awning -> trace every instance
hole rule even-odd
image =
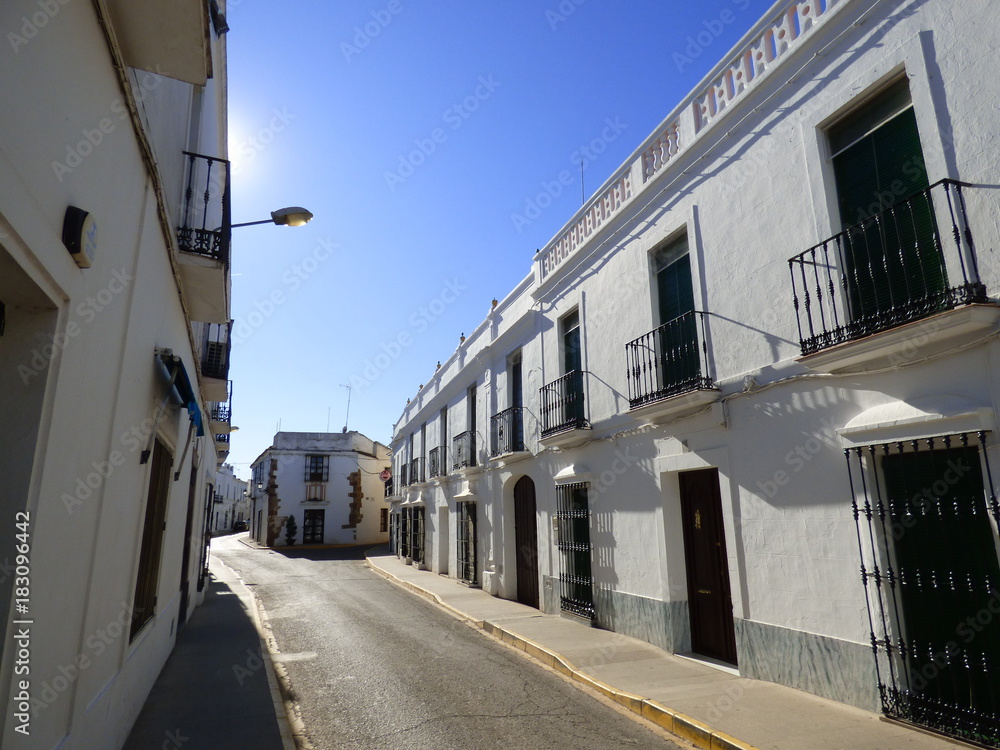
[[[181,358],[168,349],[160,349],[155,352],[158,360],[163,366],[172,382],[170,394],[173,398],[174,403],[181,404],[187,409],[189,418],[197,430],[196,434],[200,437],[205,434],[202,415],[198,403],[198,399],[188,374]]]

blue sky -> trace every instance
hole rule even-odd
[[[584,159],[583,187],[589,197],[771,6],[771,0],[510,0],[501,3],[478,0],[302,0],[277,6],[257,0],[229,0],[229,138],[235,223],[263,219],[275,208],[297,204],[312,210],[316,219],[301,229],[266,225],[235,229],[233,238],[234,424],[230,461],[245,478],[251,461],[269,446],[279,423],[285,431],[326,431],[344,427],[351,384],[349,427],[387,444],[406,401],[486,315],[493,297],[502,298],[530,271],[533,253],[550,239],[581,205],[580,160]],[[542,192],[554,197],[542,209],[530,205]]]

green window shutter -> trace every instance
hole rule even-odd
[[[934,312],[947,283],[943,262],[935,241],[936,228],[931,202],[926,190],[929,184],[920,144],[915,115],[912,107],[907,107],[886,121],[878,124],[834,156],[833,163],[841,219],[844,227],[844,258],[848,298],[853,320],[884,328]],[[855,135],[867,125],[858,117],[830,131],[831,145],[839,144]],[[883,108],[872,106],[876,114]]]

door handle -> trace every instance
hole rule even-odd
[[[712,592],[710,590],[700,589],[698,591],[699,594],[709,594],[709,596]]]

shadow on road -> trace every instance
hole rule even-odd
[[[360,545],[329,547],[310,547],[288,546],[274,547],[270,550],[291,559],[306,559],[314,561],[343,560],[365,560],[369,553],[378,554],[388,554],[388,545],[375,545],[366,544]]]

